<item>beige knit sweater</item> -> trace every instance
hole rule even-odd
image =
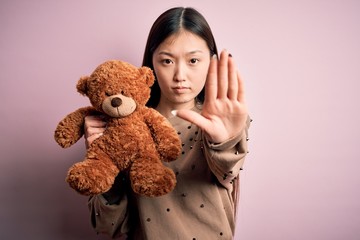
[[[168,119],[177,131],[182,141],[182,153],[176,161],[165,164],[175,171],[177,178],[177,185],[171,193],[160,197],[151,198],[136,195],[130,191],[125,195],[121,195],[121,201],[117,204],[109,204],[105,198],[101,195],[91,197],[88,203],[91,215],[91,221],[94,228],[98,233],[105,233],[116,239],[153,240],[215,240],[220,239],[229,240],[233,238],[235,225],[235,196],[234,185],[238,183],[237,179],[244,162],[247,151],[247,131],[250,122],[248,120],[247,129],[240,135],[219,144],[213,144],[208,142],[198,127],[176,117]]]

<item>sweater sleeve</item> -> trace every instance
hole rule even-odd
[[[217,144],[211,143],[203,134],[204,149],[204,153],[209,166],[212,171],[218,180],[222,185],[228,189],[232,189],[233,183],[239,175],[240,170],[242,170],[245,158],[248,152],[248,147],[247,143],[248,139],[248,130],[251,121],[249,117],[248,119],[244,131],[240,134],[224,142]]]
[[[105,198],[101,195],[91,196],[88,202],[88,206],[90,211],[91,219],[91,223],[93,227],[98,234],[105,234],[110,236],[113,238],[122,236],[124,237],[129,230],[128,221],[129,216],[127,206],[127,198],[125,194],[124,196],[118,204],[109,204]]]
[[[129,230],[129,208],[128,206],[129,202],[127,193],[126,178],[122,172],[117,177],[113,186],[107,193],[96,195],[90,197],[88,203],[91,219],[91,223],[93,227],[98,234],[105,234],[111,236],[112,238],[119,237],[125,237]]]

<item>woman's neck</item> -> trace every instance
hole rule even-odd
[[[172,117],[174,115],[170,112],[174,110],[187,109],[192,109],[195,105],[195,98],[194,101],[187,102],[183,103],[172,103],[160,101],[158,105],[155,109],[161,114],[165,117],[168,118]]]

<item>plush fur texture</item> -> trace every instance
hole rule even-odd
[[[150,96],[150,87],[154,82],[154,76],[152,70],[146,67],[138,68],[126,62],[116,60],[112,60],[99,65],[91,75],[79,79],[77,86],[77,91],[88,97],[92,106],[81,108],[67,115],[58,125],[55,131],[55,140],[62,147],[67,148],[77,142],[84,135],[84,116],[91,114],[104,114],[108,117],[106,130],[103,135],[95,140],[88,149],[84,160],[76,163],[70,167],[66,179],[70,186],[83,195],[94,195],[107,192],[112,186],[116,177],[120,171],[129,171],[129,177],[133,191],[139,194],[152,197],[163,195],[171,191],[175,187],[176,179],[174,172],[165,166],[162,161],[167,162],[175,160],[181,152],[181,142],[175,130],[165,118],[155,110],[144,106]]]

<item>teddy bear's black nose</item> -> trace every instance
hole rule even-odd
[[[112,99],[111,102],[112,107],[119,107],[122,103],[122,99],[118,97],[116,97]]]

